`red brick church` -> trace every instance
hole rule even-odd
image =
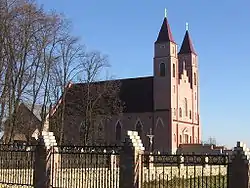
[[[121,82],[120,99],[125,103],[125,107],[121,116],[113,116],[107,125],[102,126],[103,136],[106,142],[113,143],[123,140],[127,130],[137,130],[147,151],[152,146],[155,151],[168,152],[175,152],[179,144],[188,143],[200,143],[201,139],[201,132],[199,110],[199,97],[198,58],[193,46],[188,30],[187,29],[179,53],[177,45],[173,37],[167,18],[165,16],[157,38],[154,44],[153,71],[153,75],[149,77],[143,77],[124,79],[118,80]],[[76,143],[80,136],[67,125],[71,123],[77,124],[77,118],[65,122],[64,124],[66,137],[71,137]],[[153,145],[150,144],[148,135],[153,135]],[[71,84],[68,89],[73,88],[75,84]]]

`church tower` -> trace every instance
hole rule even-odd
[[[159,33],[154,45],[154,59],[153,63],[154,71],[153,91],[154,97],[154,126],[153,128],[155,137],[154,138],[154,149],[157,151],[162,151],[170,153],[174,153],[180,144],[189,144],[200,143],[201,135],[199,116],[199,91],[198,68],[198,57],[194,49],[189,32],[187,28],[179,53],[177,51],[177,45],[173,37],[167,18],[165,16]]]
[[[155,139],[154,145],[156,150],[163,150],[167,152],[166,148],[172,148],[171,138],[172,126],[171,128],[172,120],[172,106],[177,106],[177,96],[178,74],[178,64],[177,49],[177,45],[174,40],[167,18],[165,16],[159,33],[154,45],[154,59],[153,64],[154,80],[153,85],[154,83],[153,91],[154,89],[154,117],[155,121],[154,125]]]
[[[159,110],[169,110],[171,107],[171,97],[172,97],[169,91],[173,89],[173,86],[177,84],[176,81],[177,81],[176,76],[177,78],[177,60],[178,62],[177,55],[177,45],[174,40],[172,34],[167,18],[165,17],[156,41],[154,45],[154,88],[155,91],[154,96],[154,108],[156,111]],[[160,100],[163,98],[162,96],[169,99],[170,100]]]
[[[193,45],[188,29],[188,24],[186,27],[186,32],[182,43],[181,48],[178,54],[179,72],[180,79],[179,88],[179,104],[178,102],[179,114],[177,119],[176,119],[179,126],[178,130],[179,134],[177,145],[179,144],[186,143],[192,144],[193,143],[200,143],[201,141],[200,116],[199,118],[200,111],[199,106],[199,95],[198,62],[198,57]]]

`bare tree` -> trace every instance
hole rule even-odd
[[[0,74],[0,82],[1,86],[0,101],[1,110],[0,115],[0,120],[1,124],[5,116],[8,117],[8,121],[5,122],[4,127],[6,134],[8,131],[8,135],[6,138],[6,142],[10,142],[15,127],[18,126],[17,113],[19,105],[23,101],[27,101],[32,104],[31,111],[32,113],[35,105],[39,100],[39,95],[44,94],[44,88],[41,87],[48,76],[50,68],[49,63],[51,62],[48,57],[49,50],[52,51],[54,45],[53,40],[59,33],[55,32],[61,22],[59,16],[55,14],[46,14],[43,9],[38,6],[33,1],[25,0],[7,0],[1,1],[0,5],[1,17],[0,15],[1,22],[0,26],[1,34],[0,65],[1,69]]]
[[[203,144],[216,145],[217,145],[217,143],[216,138],[211,137],[210,136],[207,140],[202,142]]]
[[[85,53],[82,46],[78,44],[78,39],[70,36],[66,34],[67,35],[63,35],[63,37],[60,41],[58,45],[57,51],[58,57],[56,62],[52,68],[53,78],[55,84],[54,86],[54,90],[55,96],[57,96],[61,95],[62,105],[62,112],[66,111],[65,110],[65,98],[67,94],[67,90],[66,88],[67,84],[75,79],[80,73],[82,69],[81,66],[80,62],[81,58],[83,58]],[[61,144],[63,139],[64,125],[64,114],[63,112],[60,116],[60,120],[61,124],[59,132],[60,132],[59,140],[59,144]]]
[[[64,102],[62,102],[60,107],[52,119],[51,124],[52,129],[56,135],[62,142],[74,144],[88,144],[96,142],[98,135],[104,131],[99,129],[98,125],[100,121],[104,122],[111,118],[112,115],[117,115],[122,113],[123,105],[119,98],[120,86],[120,82],[112,80],[106,81],[99,81],[105,69],[109,67],[107,57],[100,54],[100,52],[90,52],[81,58],[81,71],[78,75],[79,83],[75,83],[69,88],[64,96]],[[63,113],[63,121],[60,122],[56,121],[56,117],[62,117]],[[62,131],[61,126],[65,126],[66,130]],[[60,132],[60,135],[57,133]]]
[[[20,104],[28,103],[30,112],[33,113],[37,105],[41,106],[40,113],[41,118],[39,128],[41,132],[50,103],[58,103],[60,107],[58,111],[52,118],[56,119],[55,123],[51,125],[51,129],[54,130],[60,144],[65,140],[69,140],[74,139],[69,137],[65,138],[66,127],[70,127],[76,132],[82,131],[80,141],[85,144],[95,137],[96,128],[95,124],[101,119],[103,120],[108,119],[111,115],[121,113],[122,109],[122,104],[119,98],[119,93],[120,83],[117,81],[100,82],[104,70],[109,67],[107,57],[98,52],[87,52],[84,47],[80,44],[78,39],[70,34],[70,23],[62,16],[54,12],[49,13],[44,11],[35,1],[29,0],[2,0],[0,3],[0,33],[1,31],[0,41],[0,123],[5,132],[5,142],[11,142],[14,134],[18,131],[24,131],[29,142],[35,124],[38,126],[37,119],[33,120],[32,114],[28,120],[23,118],[20,111]],[[74,125],[68,126],[70,118],[78,117],[78,121]],[[68,88],[68,83],[80,81],[81,83]]]
[[[80,87],[80,91],[83,97],[81,102],[77,103],[78,107],[78,112],[80,116],[84,117],[80,124],[80,142],[84,144],[96,142],[99,136],[101,137],[100,133],[104,131],[103,128],[99,127],[100,121],[101,120],[105,122],[110,119],[112,115],[117,115],[121,113],[123,108],[122,102],[119,97],[120,87],[120,82],[106,78],[107,81],[99,81],[101,75],[106,68],[110,67],[106,56],[102,56],[100,52],[91,52],[82,60],[83,67],[83,71],[84,75],[83,82],[84,83],[82,87]]]
[[[3,60],[7,62],[7,66],[5,76],[5,80],[4,84],[3,95],[8,101],[7,105],[9,118],[8,125],[8,130],[11,136],[13,132],[14,128],[17,124],[17,120],[16,116],[17,110],[21,100],[23,92],[30,81],[30,71],[28,71],[32,65],[32,39],[33,31],[31,26],[34,21],[33,17],[35,12],[38,12],[33,5],[28,3],[28,1],[5,1],[6,3],[4,8],[5,12],[5,16],[7,19],[4,25],[4,38],[3,42],[4,50],[4,56]],[[10,136],[7,140],[10,140]]]

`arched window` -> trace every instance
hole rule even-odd
[[[116,141],[121,141],[121,125],[119,121],[118,122],[116,126]]]
[[[186,97],[184,100],[185,112],[185,116],[188,116],[188,102]]]
[[[140,136],[141,139],[142,137],[142,125],[140,121],[138,121],[136,125],[136,131],[137,131],[139,136]]]
[[[197,83],[197,80],[196,73],[194,73],[194,85],[198,84]]]
[[[186,133],[185,136],[185,141],[183,142],[188,143],[189,141],[189,137]]]
[[[160,68],[159,66],[160,72],[160,76],[162,76],[162,77],[166,75],[166,67],[165,63],[160,63]]]
[[[182,117],[182,110],[183,109],[179,108],[179,116]]]
[[[173,77],[175,77],[175,71],[176,73],[175,68],[175,64],[173,64]]]
[[[190,109],[189,114],[189,118],[192,119],[192,113]]]

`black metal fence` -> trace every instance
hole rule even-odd
[[[227,188],[228,182],[227,174],[227,169],[229,162],[229,156],[225,155],[171,155],[149,154],[143,156],[142,174],[141,183],[143,188],[194,188]]]
[[[121,146],[62,146],[58,147],[54,147],[52,153],[51,158],[51,162],[52,166],[51,187],[75,187],[79,188],[92,187],[101,188],[114,187],[119,187],[119,155],[121,150]]]
[[[35,147],[33,146],[29,146],[21,145],[23,146],[15,145],[0,145],[0,184],[13,185],[20,185],[33,186],[33,179],[34,159],[35,159],[34,155],[34,151]]]
[[[240,177],[240,182],[243,182],[240,188],[246,188],[248,184],[249,164],[249,157],[240,145],[236,148],[232,155],[184,155],[138,154],[133,148],[133,146],[126,147],[122,146],[60,146],[52,147],[48,150],[44,145],[40,145],[33,146],[0,145],[0,187],[3,185],[18,185],[24,187],[33,187],[37,188],[58,187],[69,188],[73,187],[80,188],[116,188],[121,187],[128,182],[127,188],[133,187],[134,182],[140,188],[211,188],[226,188],[237,187]],[[47,180],[45,185],[38,187],[39,181]],[[43,175],[45,179],[39,178]]]

